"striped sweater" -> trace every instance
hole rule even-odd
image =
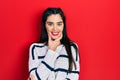
[[[79,78],[80,67],[79,62],[79,55],[78,50],[76,45],[74,44],[71,46],[72,52],[73,57],[76,64],[76,68],[78,69],[75,69],[74,65],[72,71],[71,73],[68,73],[68,69],[69,65],[68,60],[68,56],[65,49],[65,46],[61,44],[61,45],[57,47],[56,51],[53,51],[47,48],[49,47],[41,43],[34,43],[30,46],[29,53],[29,71],[31,75],[32,73],[35,77],[35,80],[78,80]]]

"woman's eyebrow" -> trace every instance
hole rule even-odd
[[[45,23],[52,23],[54,22],[48,21]]]
[[[63,23],[63,21],[58,21],[60,22],[56,22],[59,23]]]
[[[55,22],[48,21],[45,23],[53,23]],[[63,21],[58,21],[60,22],[56,22],[59,23],[63,23]]]

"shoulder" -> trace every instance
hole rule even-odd
[[[72,41],[70,43],[71,47],[75,49],[76,50],[78,50],[78,46],[77,43],[76,43]]]
[[[30,45],[30,49],[39,48],[41,48],[45,46],[45,44],[43,43],[33,43]]]
[[[78,61],[79,57],[79,52],[77,43],[73,42],[70,42],[72,54],[74,59],[77,61]]]

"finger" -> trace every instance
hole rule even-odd
[[[34,74],[33,76],[31,73],[30,78],[31,80],[35,80]]]
[[[33,80],[35,80],[35,76],[33,74],[32,78],[33,76]]]
[[[30,80],[33,80],[33,78],[31,74],[30,76]]]
[[[48,35],[48,40],[51,41],[52,40],[49,34]]]
[[[60,37],[55,40],[56,41],[60,41],[62,39],[63,35],[61,33]]]

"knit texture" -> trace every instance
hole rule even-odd
[[[49,47],[41,43],[34,43],[30,46],[29,53],[29,70],[30,74],[34,75],[35,76],[35,80],[78,80],[80,71],[79,56],[79,54],[77,48],[76,48],[73,46],[71,46],[72,53],[76,66],[77,69],[75,69],[74,65],[71,73],[68,73],[68,69],[69,65],[68,60],[68,56],[66,51],[64,45],[61,45],[57,47],[56,51],[54,51],[47,48]]]

